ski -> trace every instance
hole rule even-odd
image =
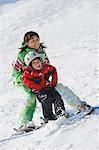
[[[92,109],[88,112],[84,114],[83,118],[84,118],[89,115],[90,115],[94,112],[95,108],[93,106]]]
[[[93,113],[96,109],[97,108],[93,108],[89,111],[91,112],[85,112],[87,113],[81,112],[76,112],[75,114],[71,114],[71,116],[67,118],[64,116],[62,118],[62,116],[58,118],[55,122],[56,122],[56,124],[60,126],[61,125],[67,125],[76,123],[76,122],[81,120],[85,118],[85,120],[87,115],[88,117],[93,114]]]
[[[40,117],[41,123],[41,125],[40,126],[36,126],[34,130],[33,127],[31,130],[31,128],[25,132],[26,131],[18,132],[18,129],[14,128],[14,130],[17,132],[8,137],[0,140],[0,144],[4,143],[5,142],[9,141],[13,139],[18,139],[16,138],[27,136],[33,134],[34,131],[38,130],[43,127],[45,127],[45,126],[48,122],[45,121],[44,118]],[[66,122],[68,123],[72,122],[76,122],[76,120],[85,118],[85,117],[89,115],[89,117],[92,113],[93,115],[93,113],[97,108],[98,107],[93,107],[91,110],[91,111],[85,113],[81,112],[75,113],[77,114],[72,114],[71,116],[67,118],[64,116],[65,117],[60,117],[56,120],[54,121],[58,123],[59,121],[61,125],[62,123],[62,119],[64,124],[64,119],[61,118],[65,118]]]
[[[0,144],[1,144],[10,140],[17,139],[17,138],[27,136],[33,134],[33,132],[43,127],[45,125],[39,125],[41,126],[36,126],[35,129],[33,129],[27,132],[23,131],[22,132],[18,132],[18,129],[14,128],[14,130],[17,132],[8,137],[0,140]]]

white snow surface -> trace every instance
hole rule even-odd
[[[99,0],[27,0],[19,0],[15,3],[7,4],[0,6],[0,140],[11,135],[14,131],[13,130],[14,127],[18,127],[19,113],[20,115],[21,108],[25,101],[24,95],[13,85],[11,73],[12,69],[12,61],[14,60],[23,39],[24,33],[31,30],[38,32],[41,38],[41,42],[45,42],[48,48],[46,50],[49,57],[50,61],[57,69],[60,82],[67,86],[72,90],[79,96],[81,100],[84,100],[88,103],[93,106],[99,106],[99,79],[98,75],[99,67],[99,60],[98,49],[99,35],[98,8]],[[8,141],[4,143],[0,143],[0,150],[85,150],[99,150],[99,112],[85,119],[68,122],[62,124],[55,122],[49,122],[45,127],[38,130],[33,132],[33,134]],[[37,125],[40,123],[39,118],[41,115],[41,105],[38,103],[36,111],[34,116],[34,120]],[[66,104],[65,99],[64,101],[67,109],[71,109]]]

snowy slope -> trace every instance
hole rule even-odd
[[[49,57],[52,64],[56,66],[59,76],[59,82],[63,83],[71,89],[83,100],[85,100],[90,104],[94,106],[99,104],[99,83],[98,72],[99,68],[98,55],[98,33],[97,35],[98,27],[98,0],[47,0],[49,1],[43,0],[23,0],[15,3],[9,4],[4,5],[0,7],[0,64],[0,130],[0,139],[9,135],[13,132],[13,127],[16,127],[18,124],[18,119],[20,111],[25,99],[21,92],[13,86],[11,74],[11,64],[17,53],[23,38],[24,33],[28,31],[33,30],[39,33],[41,38],[41,42],[45,42],[47,46],[47,52]],[[20,138],[0,145],[0,149],[5,150],[23,150],[54,150],[84,150],[82,149],[91,150],[99,150],[99,115],[92,115],[90,118],[83,120],[78,121],[74,123],[63,125],[61,126],[53,122],[49,123],[46,127],[34,132],[34,134],[27,137]],[[41,114],[40,104],[38,103],[37,110],[34,117],[35,122],[39,124],[39,117]]]

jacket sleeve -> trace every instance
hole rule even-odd
[[[49,59],[45,50],[43,48],[44,58],[43,63],[46,64],[50,64],[50,63]]]
[[[56,69],[56,68],[51,65],[48,65],[48,74],[52,76],[52,78],[49,84],[50,86],[55,87],[57,85],[58,79],[58,75]]]
[[[52,81],[51,82],[52,86],[56,86],[58,81],[58,75],[55,67],[53,67],[52,76]]]
[[[35,78],[30,75],[28,71],[25,71],[22,76],[22,80],[25,85],[29,88],[35,91],[39,91],[44,87],[45,81],[43,76],[39,76]]]

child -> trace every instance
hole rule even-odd
[[[22,76],[22,80],[24,84],[34,92],[37,97],[39,101],[40,103],[41,101],[43,112],[44,118],[48,123],[48,120],[56,120],[58,116],[62,115],[66,115],[64,116],[68,117],[68,113],[65,110],[64,104],[62,98],[61,100],[61,95],[58,93],[54,87],[56,86],[58,78],[57,75],[56,68],[51,65],[47,64],[43,64],[43,62],[41,56],[37,53],[32,51],[27,54],[26,54],[25,58],[25,62],[28,67],[26,67],[24,68],[24,72]],[[55,110],[56,117],[53,113],[52,106],[52,105],[53,104],[54,104]]]
[[[26,65],[24,61],[24,58],[27,53],[31,51],[36,52],[40,55],[43,61],[43,64],[49,64],[49,60],[46,54],[45,50],[45,46],[41,43],[40,42],[40,38],[38,34],[38,33],[32,31],[28,31],[30,32],[25,33],[21,48],[17,55],[17,57],[13,64],[13,70],[12,74],[14,82],[14,84],[21,88],[27,95],[27,100],[26,98],[27,103],[25,107],[24,107],[20,116],[20,126],[24,125],[25,124],[30,122],[32,123],[34,123],[30,121],[32,121],[33,115],[35,111],[36,105],[36,98],[32,91],[22,82],[21,77],[22,79],[23,70],[23,66],[27,66]],[[58,90],[59,93],[63,93],[61,94],[69,105],[76,109],[80,111],[83,111],[87,109],[89,112],[91,108],[92,107],[86,104],[86,103],[81,101],[78,96],[77,96],[67,87],[62,84],[59,84],[59,82],[55,88]]]

